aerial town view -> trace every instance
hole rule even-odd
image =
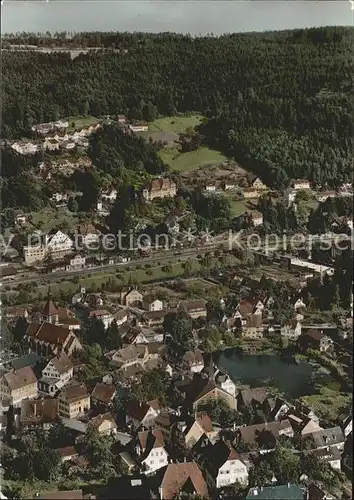
[[[353,117],[354,62],[350,4],[346,6],[348,22],[322,18],[310,25],[290,25],[284,13],[283,25],[246,25],[238,15],[234,27],[212,33],[209,17],[194,32],[168,24],[175,15],[160,19],[152,30],[147,1],[139,3],[150,23],[145,26],[143,13],[135,29],[114,28],[114,15],[108,11],[125,2],[92,2],[91,20],[74,15],[77,28],[62,29],[60,12],[74,13],[79,2],[4,2],[2,9],[9,19],[23,7],[22,16],[2,30],[1,47],[2,96],[1,137],[0,499],[191,500],[352,500],[353,450],[352,412],[353,366]],[[177,2],[180,14],[192,2]],[[297,2],[310,21],[304,10],[313,2]],[[199,12],[213,2],[199,2]]]

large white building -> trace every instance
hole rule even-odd
[[[36,237],[31,243],[23,248],[25,260],[26,264],[33,264],[38,262],[42,262],[45,258],[50,257],[54,260],[61,259],[73,251],[73,242],[70,237],[61,231],[59,230],[53,234],[44,235]]]
[[[48,394],[52,396],[59,390],[63,388],[66,383],[73,377],[73,365],[70,359],[64,351],[57,356],[51,359],[44,368],[42,372],[42,377],[38,382],[39,390],[44,393]]]

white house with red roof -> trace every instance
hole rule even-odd
[[[207,468],[214,480],[217,488],[225,487],[238,482],[242,484],[248,484],[248,468],[240,456],[231,445],[230,443],[223,441],[219,441],[211,447],[209,447],[206,453],[206,460]]]
[[[126,423],[132,425],[135,429],[143,426],[148,429],[154,427],[156,418],[159,413],[159,409],[150,404],[146,402],[136,401],[132,401],[128,406],[126,412]]]
[[[103,322],[105,328],[107,328],[110,326],[114,319],[114,315],[109,312],[110,311],[104,310],[92,310],[94,311],[90,311],[89,316],[90,318],[95,317],[99,319]]]
[[[143,467],[143,473],[148,474],[153,473],[157,470],[168,465],[168,454],[166,450],[163,436],[160,430],[144,431],[138,433],[137,442],[135,449],[140,462]]]

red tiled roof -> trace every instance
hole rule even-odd
[[[75,313],[69,309],[67,308],[58,308],[58,316],[59,320],[60,320],[71,318],[75,318]]]
[[[42,311],[42,315],[46,316],[50,316],[58,314],[58,310],[54,303],[50,298],[46,303]]]
[[[240,392],[240,396],[242,399],[243,403],[245,406],[249,406],[252,402],[253,400],[259,403],[263,403],[267,397],[267,392],[265,388],[263,387],[259,387],[261,388],[256,388],[241,390]]]
[[[10,372],[4,374],[3,376],[7,383],[11,391],[26,387],[26,386],[31,385],[37,383],[37,379],[31,367],[29,365],[18,370],[14,370]]]
[[[98,383],[97,383],[91,395],[91,397],[100,401],[106,404],[109,404],[112,400],[115,394],[116,390],[115,386],[111,384],[107,384],[100,382]]]
[[[150,409],[150,405],[144,402],[135,401],[130,403],[127,409],[127,416],[131,418],[141,422],[142,421],[149,410]]]
[[[60,399],[64,399],[71,403],[75,402],[88,397],[88,394],[86,386],[81,384],[74,384],[76,385],[69,386],[63,389],[60,394]]]
[[[185,484],[190,481],[197,495],[208,498],[208,490],[207,485],[201,471],[195,461],[191,462],[183,463],[172,463],[167,466],[161,485],[162,491],[162,498],[166,500],[171,500],[177,496],[182,491]]]
[[[69,318],[64,318],[60,319],[60,323],[64,326],[68,326],[68,327],[72,325],[80,325],[81,323],[79,319],[74,317],[67,317]]]
[[[158,399],[154,399],[154,400],[149,401],[146,403],[156,411],[159,411],[161,407]]]
[[[148,444],[150,443],[152,448],[154,448],[163,447],[165,443],[164,444],[164,439],[162,434],[160,430],[155,430],[151,431],[143,431],[138,433],[138,439],[140,443],[141,447],[143,451],[146,449]],[[150,442],[151,439],[151,443]]]
[[[149,191],[159,191],[163,189],[170,189],[174,187],[175,185],[174,181],[168,178],[164,178],[162,179],[156,179],[152,181],[151,182],[149,186]]]
[[[325,335],[321,331],[314,329],[315,330],[310,330],[306,332],[306,335],[313,339],[317,341],[320,341]]]
[[[69,329],[65,327],[52,324],[48,322],[39,323],[31,323],[25,334],[36,339],[54,344],[63,345],[71,334]]]
[[[252,313],[256,305],[260,299],[257,297],[248,297],[241,300],[238,309],[243,317]]]
[[[55,367],[60,374],[63,374],[67,372],[73,368],[73,363],[65,352],[62,352],[54,358],[53,357],[52,362]]]

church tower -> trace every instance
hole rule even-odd
[[[59,320],[58,317],[58,310],[54,303],[52,299],[52,296],[50,287],[49,285],[48,292],[48,298],[46,303],[41,313],[42,317],[42,321],[46,321],[51,323],[53,324],[57,324]]]

